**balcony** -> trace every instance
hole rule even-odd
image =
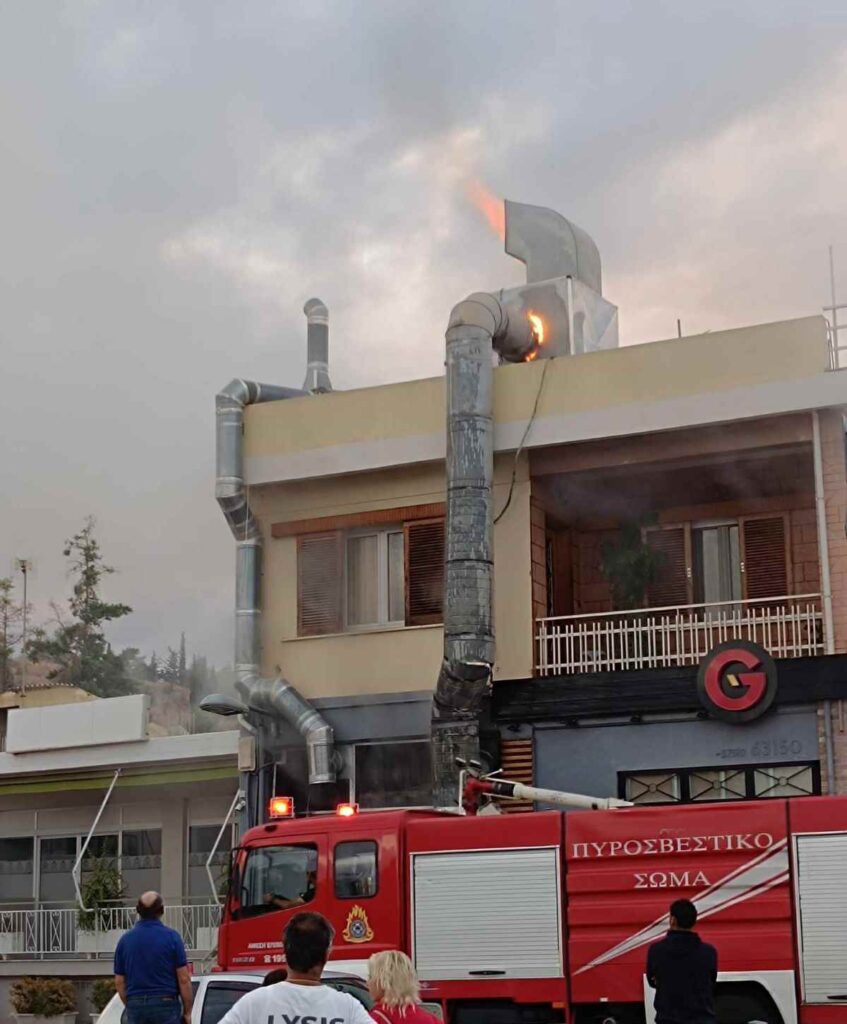
[[[716,644],[729,640],[745,640],[760,644],[776,659],[822,655],[825,648],[821,594],[807,594],[720,603],[686,605],[613,612],[536,618],[536,672],[542,676],[624,671],[698,664]]]
[[[136,923],[135,907],[116,906],[101,911],[103,919],[96,921],[94,931],[82,931],[77,924],[77,910],[75,906],[64,905],[59,907],[0,907],[0,960],[110,959],[120,936]],[[196,960],[207,956],[216,946],[217,930],[220,918],[220,907],[216,904],[166,904],[164,923],[178,931],[182,936],[189,955]]]

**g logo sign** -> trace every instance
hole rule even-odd
[[[702,703],[712,716],[721,720],[738,724],[752,721],[766,712],[775,698],[777,686],[776,666],[768,653],[757,645],[746,641],[734,640],[717,645],[702,661],[698,673],[698,694]]]

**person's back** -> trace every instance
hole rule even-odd
[[[297,1021],[325,1021],[330,1024],[373,1024],[373,1020],[355,997],[322,984],[320,978],[328,957],[334,933],[328,921],[319,914],[306,912],[297,914],[288,922],[283,938],[288,976],[287,980],[264,985],[244,995],[223,1017],[220,1024],[284,1024]]]
[[[693,904],[686,900],[678,900],[671,907],[671,928],[665,938],[650,947],[647,960],[647,976],[649,984],[656,989],[655,1001],[656,1024],[717,1024],[714,1000],[714,990],[718,968],[717,951],[713,946],[702,941],[697,933],[691,930],[696,922],[697,912]]]
[[[129,1024],[173,1024],[182,1017],[189,1020],[192,1006],[190,977],[184,945],[178,933],[164,925],[161,920],[164,910],[163,902],[158,893],[146,893],[140,898],[136,909],[139,917],[137,924],[118,941],[114,958],[114,969],[116,988],[126,1007]]]
[[[407,955],[397,950],[387,950],[372,955],[369,961],[369,988],[375,1002],[370,1015],[380,1024],[433,1024],[433,1016],[421,1008],[419,983],[413,964]]]

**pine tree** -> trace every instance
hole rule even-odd
[[[59,667],[48,676],[82,688],[101,697],[116,696],[134,692],[121,656],[113,651],[104,634],[105,623],[127,616],[132,610],[127,604],[105,602],[101,596],[100,587],[105,577],[115,572],[114,568],[105,564],[95,532],[95,520],[90,516],[82,529],[66,542],[63,553],[68,561],[73,584],[69,605],[71,619],[63,622],[61,611],[55,609],[59,624],[50,637],[44,629],[38,630],[32,642],[27,645],[29,656],[37,660],[44,659],[56,662]]]

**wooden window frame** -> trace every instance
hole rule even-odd
[[[390,567],[389,546],[388,537],[393,534],[400,534],[404,539],[403,574],[404,596],[408,585],[406,575],[407,570],[406,533],[403,523],[392,523],[373,527],[365,527],[342,531],[343,565],[341,578],[342,600],[342,631],[346,633],[372,632],[383,629],[388,630],[400,628],[406,625],[405,604],[404,605],[404,619],[390,619],[389,571]],[[349,620],[348,567],[348,546],[351,539],[375,536],[377,540],[377,596],[378,618],[376,622],[351,624]]]
[[[443,502],[428,504],[277,524],[272,527],[273,537],[294,537],[297,545],[297,638],[388,631],[443,623],[443,609],[437,614],[413,616],[410,612],[409,577],[410,526],[445,522]],[[318,628],[303,622],[303,580],[302,553],[305,543],[321,536],[335,538],[337,549],[338,609],[331,628]],[[380,600],[380,610],[385,603],[385,621],[352,625],[348,623],[347,562],[348,540],[352,537],[376,534],[379,538],[379,588],[386,588],[385,601]],[[402,533],[404,545],[403,566],[404,618],[388,620],[388,534]]]

